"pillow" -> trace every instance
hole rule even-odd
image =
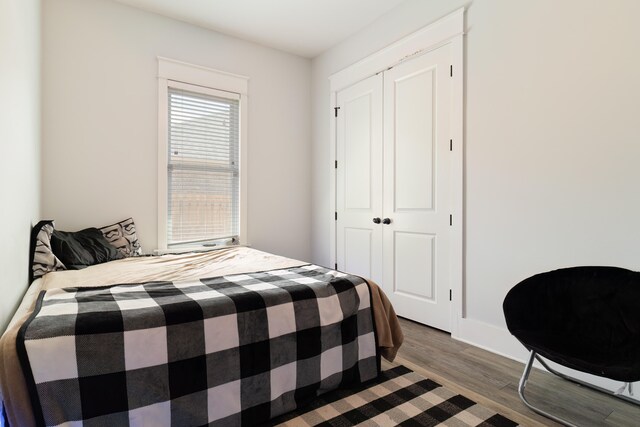
[[[65,264],[68,269],[80,269],[88,266],[124,258],[121,252],[107,241],[100,230],[96,228],[88,228],[77,232],[67,232],[54,230],[51,239],[51,247],[54,254]]]
[[[132,218],[127,219],[112,225],[106,226],[99,229],[107,241],[114,246],[126,257],[142,255],[142,250],[137,238],[135,226],[134,222]]]
[[[33,228],[31,233],[30,274],[29,283],[49,272],[53,271],[66,270],[65,266],[53,253],[51,247],[51,236],[54,230],[54,220],[44,220],[37,223]]]

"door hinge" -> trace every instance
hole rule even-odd
[[[453,67],[454,66],[450,65],[450,75],[452,78],[453,74]]]
[[[335,169],[339,168],[338,167],[338,162],[336,159],[334,165]]]
[[[336,222],[338,218],[338,214],[337,211],[333,213],[335,214],[335,217]]]
[[[452,226],[452,214],[450,214],[450,226]]]
[[[452,291],[450,288],[449,293],[449,300],[452,301]]]
[[[338,117],[338,110],[341,108],[339,107],[334,107],[334,117]]]
[[[336,262],[334,265],[334,270],[337,270],[338,268],[338,266]]]
[[[450,151],[452,151],[452,139],[450,139]]]

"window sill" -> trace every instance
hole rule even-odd
[[[204,246],[200,245],[180,247],[167,249],[157,249],[153,250],[153,255],[179,254],[194,252],[206,252],[235,247],[245,246],[247,245],[229,244],[218,244],[220,245],[208,246]]]

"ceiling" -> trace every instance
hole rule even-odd
[[[152,12],[229,35],[271,47],[305,57],[312,58],[344,40],[403,2],[405,0],[178,0],[114,0],[139,9]]]

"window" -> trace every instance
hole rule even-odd
[[[168,164],[167,246],[194,243],[204,243],[222,239],[238,240],[239,150],[239,97],[220,92],[208,91],[191,86],[170,84],[168,92],[169,97]]]
[[[246,84],[240,77],[160,58],[159,153],[159,163],[158,232],[159,252],[166,250],[172,251],[181,247],[206,246],[221,242],[246,243],[246,190],[245,168],[241,167],[247,150],[243,150],[246,121],[246,89],[241,93]],[[244,85],[228,84],[231,77],[231,83],[244,83]],[[163,74],[174,78],[164,78]],[[177,73],[180,80],[175,79]]]

